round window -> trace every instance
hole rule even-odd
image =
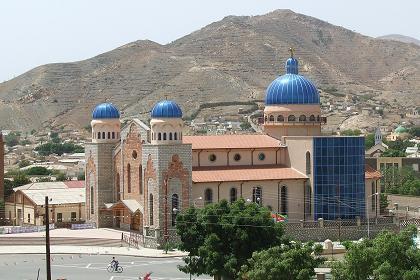
[[[213,162],[216,160],[216,155],[215,154],[211,154],[210,156],[209,154],[209,160]]]
[[[133,160],[134,159],[138,158],[136,157],[138,156],[136,151],[134,150],[132,153]]]
[[[234,160],[237,161],[239,161],[241,159],[241,155],[239,154],[235,154],[234,156]]]
[[[263,153],[259,153],[258,158],[261,162],[262,161],[265,159],[265,154]]]

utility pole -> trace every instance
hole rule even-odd
[[[48,200],[48,196],[46,196],[45,199],[45,215],[46,235],[46,264],[47,280],[51,280],[51,266],[50,259],[50,245],[49,226],[49,213]]]

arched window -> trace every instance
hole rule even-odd
[[[180,209],[179,208],[179,199],[177,194],[173,194],[172,197],[172,209],[171,207],[172,215],[172,226],[175,226],[176,222],[177,213],[178,213]]]
[[[269,116],[269,121],[274,122],[274,116],[272,115]]]
[[[252,201],[257,204],[262,205],[262,188],[258,186],[259,187],[254,187],[252,193]]]
[[[104,136],[106,136],[105,132],[102,132],[102,139],[106,139],[106,137]]]
[[[112,132],[112,139],[115,139],[115,132]]]
[[[266,115],[264,118],[264,119],[266,123],[268,119]]]
[[[169,140],[172,140],[172,132],[170,132],[169,135]]]
[[[90,188],[90,202],[91,214],[94,214],[95,213],[94,204],[94,189],[93,184]]]
[[[296,121],[296,117],[293,115],[289,115],[288,117],[288,121],[291,122],[292,122]]]
[[[284,122],[284,116],[282,115],[278,115],[277,118],[277,122]]]
[[[237,199],[237,189],[233,187],[230,190],[230,202],[232,203],[236,201]]]
[[[131,193],[131,165],[129,164],[127,164],[127,192],[130,193]]]
[[[101,139],[101,132],[98,132],[97,135],[97,139]]]
[[[150,194],[149,197],[149,211],[150,215],[149,213],[150,223],[148,224],[153,225],[153,209],[154,211],[153,206],[153,194]]]
[[[174,135],[174,140],[178,140],[177,137],[177,132],[175,132]]]
[[[165,131],[163,134],[163,140],[167,140],[167,135]]]
[[[158,140],[161,140],[162,136],[161,138],[161,133],[159,131],[158,136]]]
[[[309,118],[310,121],[314,122],[315,120],[315,116],[313,115],[312,114]]]
[[[288,210],[287,203],[287,188],[286,186],[282,186],[281,191],[281,214],[283,215],[287,215]]]
[[[108,139],[111,139],[111,132],[109,132],[107,133]]]
[[[311,174],[311,158],[310,153],[308,150],[306,153],[306,173],[307,175]]]
[[[318,123],[320,120],[320,116],[318,114],[317,119]]]
[[[304,115],[300,115],[299,120],[299,121],[304,122],[306,121],[306,116]]]
[[[138,173],[139,180],[139,193],[141,194],[143,193],[142,180],[142,165],[139,166],[139,172],[138,170],[139,174]]]
[[[116,195],[117,201],[120,201],[121,199],[120,181],[120,176],[118,172],[116,175]]]
[[[211,189],[207,188],[205,191],[204,196],[204,203],[205,205],[209,204],[213,202],[213,191]]]
[[[305,184],[305,209],[306,217],[312,216],[311,215],[311,210],[312,212],[311,205],[311,197],[312,193],[310,181],[308,179]]]

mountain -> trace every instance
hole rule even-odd
[[[415,44],[420,46],[420,40],[419,40],[415,38],[398,34],[391,34],[389,35],[388,35],[377,37],[379,39],[388,40],[392,40],[401,42],[406,43],[410,43]]]
[[[407,106],[419,98],[420,78],[420,46],[398,42],[371,38],[311,17],[285,10],[277,10],[264,15],[251,17],[239,16],[229,16],[166,45],[148,41],[136,41],[84,61],[43,65],[33,69],[13,79],[0,84],[0,128],[27,130],[44,127],[65,125],[69,127],[80,128],[89,124],[91,111],[97,103],[108,101],[117,105],[126,117],[137,115],[147,120],[149,111],[155,102],[166,97],[176,100],[181,106],[185,116],[192,114],[201,103],[235,101],[262,100],[267,86],[276,76],[284,73],[284,62],[289,57],[288,48],[293,45],[300,63],[300,72],[308,77],[320,88],[336,88],[343,95],[359,95],[380,100],[387,104],[395,102],[402,106]]]

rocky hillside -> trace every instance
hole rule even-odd
[[[296,56],[300,59],[301,73],[308,76],[321,88],[335,87],[344,94],[354,94],[373,93],[374,98],[383,98],[387,103],[398,102],[402,107],[420,99],[420,47],[410,44],[367,37],[317,19],[285,10],[278,10],[261,16],[247,17],[230,16],[166,45],[162,45],[149,41],[137,41],[100,55],[80,62],[43,65],[6,82],[0,84],[0,127],[11,129],[27,129],[63,125],[79,128],[89,124],[91,109],[99,102],[107,101],[117,104],[125,116],[145,115],[157,100],[167,97],[178,101],[186,115],[191,114],[200,104],[205,102],[261,100],[268,84],[278,75],[284,73],[283,64],[288,56],[288,47],[293,46],[296,50]]]
[[[406,43],[412,43],[420,46],[420,40],[416,39],[412,37],[402,35],[398,34],[389,34],[391,35],[387,35],[378,37],[378,39],[388,40],[392,40],[401,42]]]

